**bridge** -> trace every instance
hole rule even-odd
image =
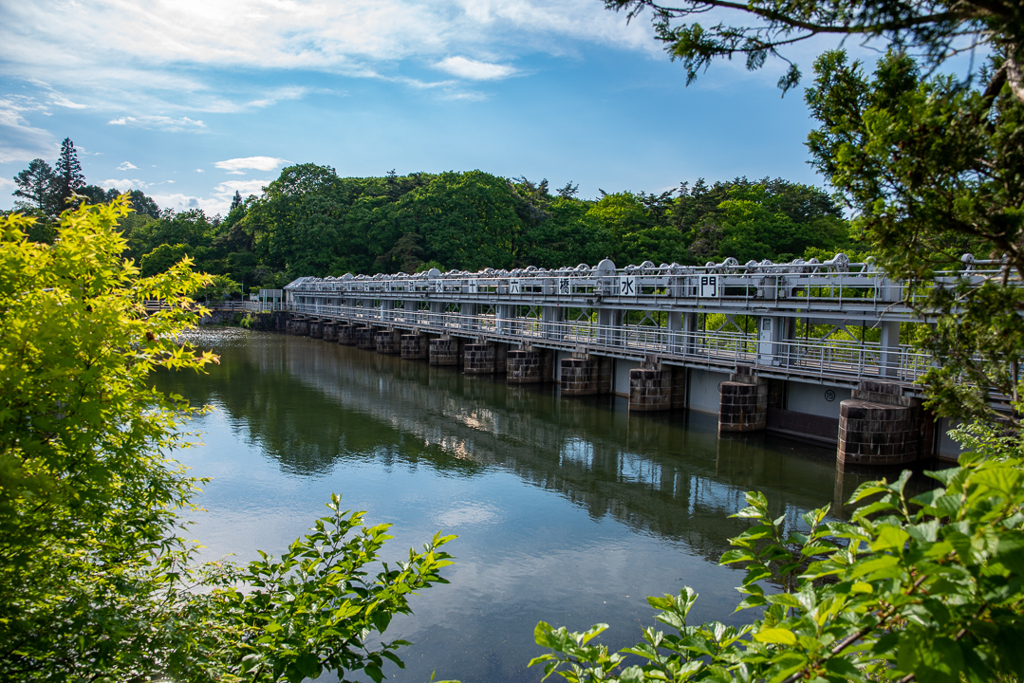
[[[899,340],[909,325],[927,324],[912,306],[918,293],[908,283],[892,280],[872,263],[853,263],[842,253],[824,262],[798,260],[788,263],[726,261],[698,266],[640,264],[619,269],[608,259],[593,267],[583,264],[574,268],[428,272],[296,279],[282,290],[263,290],[250,308],[279,311],[278,325],[290,331],[440,365],[455,365],[472,374],[505,374],[509,383],[559,382],[563,397],[609,393],[627,397],[630,411],[685,409],[718,414],[720,433],[766,431],[837,445],[837,457],[842,463],[903,464],[925,456],[956,456],[943,422],[936,423],[920,408],[920,388],[913,383],[931,366],[932,359]],[[961,269],[938,274],[937,287],[1001,276],[1003,264],[964,256]]]

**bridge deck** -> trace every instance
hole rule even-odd
[[[652,355],[669,364],[732,372],[740,365],[755,367],[761,376],[812,379],[820,383],[854,387],[862,378],[884,378],[909,385],[930,368],[931,358],[904,345],[889,354],[876,342],[857,343],[832,340],[798,340],[766,343],[759,341],[756,335],[717,331],[693,332],[672,331],[651,325],[607,326],[583,322],[550,322],[534,319],[504,319],[488,316],[412,311],[310,304],[292,304],[286,308],[294,313],[316,318],[507,343],[570,351],[584,350],[590,353],[640,361]]]

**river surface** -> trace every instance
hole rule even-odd
[[[482,377],[308,338],[223,328],[195,332],[190,340],[222,356],[208,374],[164,373],[158,385],[216,410],[192,424],[204,443],[176,454],[199,477],[213,477],[197,500],[207,511],[196,515],[189,534],[204,545],[203,559],[253,560],[258,548],[277,555],[321,515],[332,492],[341,493],[345,508],[366,510],[368,523],[393,523],[385,560],[400,560],[410,546],[418,548],[440,529],[460,537],[446,547],[458,560],[445,573],[451,584],[434,586],[411,598],[412,616],[395,618],[386,636],[414,642],[400,651],[406,670],[389,664],[385,674],[394,681],[419,683],[436,677],[483,683],[540,680],[541,667],[526,668],[530,658],[543,652],[533,642],[533,628],[540,620],[582,631],[598,621],[611,625],[602,641],[615,649],[639,641],[642,627],[656,623],[645,596],[675,593],[688,584],[701,595],[691,619],[732,622],[742,571],[716,565],[727,544],[746,524],[729,516],[744,506],[744,492],[759,488],[779,515],[796,525],[801,512],[846,498],[863,478],[837,476],[833,451],[768,437],[717,439],[715,417],[696,413],[628,414],[624,398],[559,398],[555,385],[507,386],[503,377]]]

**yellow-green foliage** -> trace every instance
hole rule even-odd
[[[199,370],[217,358],[177,341],[203,310],[189,297],[212,281],[192,271],[188,258],[152,277],[141,278],[135,264],[121,257],[126,247],[116,223],[130,211],[126,196],[106,205],[88,206],[63,214],[53,245],[28,241],[32,220],[15,214],[0,219],[0,495],[0,680],[151,680],[158,675],[181,681],[298,681],[324,671],[360,671],[380,682],[382,664],[401,643],[369,643],[385,630],[393,614],[408,612],[407,596],[437,580],[449,557],[436,549],[450,539],[436,536],[420,554],[410,551],[402,567],[369,574],[363,567],[380,565],[379,550],[388,538],[387,525],[366,526],[361,514],[341,511],[338,496],[332,496],[329,516],[316,521],[313,532],[294,542],[279,560],[266,555],[244,568],[225,563],[196,567],[190,559],[194,548],[179,538],[175,510],[187,505],[197,481],[184,475],[182,467],[164,456],[169,448],[182,445],[179,422],[194,411],[181,398],[163,395],[148,384],[153,369]],[[149,314],[144,303],[157,298],[166,305]]]

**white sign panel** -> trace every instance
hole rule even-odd
[[[623,276],[619,278],[619,296],[636,296],[638,293],[637,289],[636,276]]]
[[[469,293],[474,294],[478,293],[478,286],[475,282],[468,285],[469,289]]]
[[[510,279],[509,284],[509,294],[521,294],[521,284],[519,279]]]
[[[559,278],[558,283],[558,294],[568,295],[571,293],[570,278]]]
[[[704,298],[715,298],[721,295],[719,284],[719,276],[715,275],[702,275],[700,278],[699,297]]]
[[[436,281],[435,284],[435,291],[438,293],[443,293],[444,291],[444,285],[442,281]]]

